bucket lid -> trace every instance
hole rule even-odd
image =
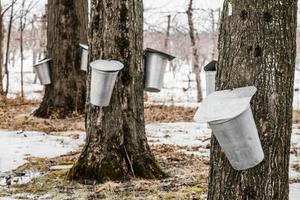
[[[37,61],[39,62],[35,64],[34,67],[35,67],[42,64],[46,63],[50,61],[52,61],[52,59],[50,58],[45,58],[43,59],[39,61]]]
[[[82,44],[80,42],[79,46],[86,50],[90,49],[89,48],[88,45]]]
[[[204,67],[204,71],[216,71],[217,69],[216,70],[217,61],[214,60],[209,63]]]
[[[114,72],[119,71],[124,68],[124,66],[121,62],[114,60],[96,60],[90,63],[91,68],[102,71],[107,72]]]
[[[247,87],[244,87],[231,90],[227,90],[217,91],[207,96],[205,100],[201,103],[193,119],[197,122],[210,122],[222,120],[226,120],[234,118],[242,113],[248,109],[250,101],[257,90],[255,86],[251,86]]]
[[[164,52],[149,48],[146,48],[144,51],[145,54],[150,53],[156,53],[164,56],[168,58],[169,61],[171,61],[177,57],[175,57],[173,56]]]

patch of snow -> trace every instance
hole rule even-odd
[[[290,189],[289,200],[299,200],[300,198],[300,183],[293,183],[295,184],[290,184]]]
[[[160,93],[148,93],[148,98],[149,102],[154,103],[162,103],[167,105],[171,105],[175,104],[179,105],[183,105],[187,107],[197,107],[197,93],[195,77],[194,73],[192,73],[192,69],[191,65],[184,64],[174,72],[167,69],[165,72],[164,82],[164,86]],[[294,94],[294,98],[293,105],[294,109],[300,109],[300,71],[296,69],[295,74],[295,90]],[[206,84],[205,73],[202,69],[201,76],[201,81],[202,79],[201,85],[204,99],[206,96]]]
[[[151,144],[166,144],[182,146],[200,146],[205,148],[208,144],[210,140],[206,140],[211,136],[211,131],[206,124],[202,124],[190,122],[181,122],[177,123],[168,123],[152,124],[146,125],[147,136],[150,141],[155,141]]]
[[[291,168],[289,170],[289,179],[293,179],[291,180],[296,179],[300,179],[300,172],[297,171]]]
[[[38,132],[28,132],[20,133],[8,131],[0,131],[0,152],[2,152],[0,155],[0,174],[15,169],[20,166],[27,162],[25,158],[30,156],[37,157],[49,157],[49,158],[67,154],[67,153],[77,149],[80,145],[84,143],[84,134],[78,134],[80,135],[79,139],[75,139],[67,136],[71,133],[66,133],[61,136],[48,135],[44,133]]]
[[[51,165],[50,170],[54,171],[59,170],[71,169],[73,165],[61,165],[57,166],[52,166]]]
[[[44,88],[44,86],[40,84],[39,80],[37,80],[36,84],[32,83],[34,82],[35,75],[33,71],[33,70],[32,52],[28,50],[24,52],[24,66],[23,70],[24,84],[24,95],[26,99],[34,99],[38,100],[42,98],[42,92]],[[9,83],[9,90],[8,97],[10,98],[14,98],[17,96],[21,94],[21,62],[20,58],[18,53],[13,67],[11,62],[9,65],[9,76],[10,74]],[[6,78],[4,78],[4,89],[6,86]]]

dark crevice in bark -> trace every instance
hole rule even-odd
[[[240,14],[240,17],[242,21],[243,21],[247,20],[248,16],[248,12],[246,10],[242,10]]]
[[[263,12],[263,15],[264,21],[269,23],[272,22],[272,18],[273,20],[272,15],[272,14],[268,12]]]
[[[262,52],[263,52],[262,48],[258,45],[257,45],[254,50],[254,56],[257,57],[262,56]]]

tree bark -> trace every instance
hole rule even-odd
[[[191,42],[192,54],[192,61],[193,71],[195,75],[196,80],[197,94],[197,101],[200,102],[203,100],[202,88],[201,83],[201,68],[199,65],[199,54],[198,49],[196,44],[196,40],[194,24],[193,19],[193,0],[190,0],[187,12],[188,21],[189,29],[189,33]]]
[[[10,9],[11,9],[9,22],[8,29],[6,49],[5,66],[6,83],[6,88],[4,94],[6,96],[7,96],[9,88],[9,78],[10,80],[9,75],[8,65],[9,59],[9,51],[11,34],[12,25],[13,21],[14,9],[15,0],[12,0],[11,3]]]
[[[297,1],[289,0],[248,1],[244,0],[225,0],[220,30],[219,45],[219,53],[217,79],[217,89],[220,90],[250,85],[254,85],[259,89],[252,102],[252,109],[264,151],[265,157],[264,161],[254,168],[243,171],[235,171],[229,163],[214,137],[212,137],[208,200],[219,200],[223,199],[238,200],[288,200],[289,185],[288,180],[290,143],[292,127],[292,110],[294,75],[296,51]],[[232,13],[229,8],[231,3]]]
[[[87,38],[88,8],[88,1],[84,0],[48,0],[48,9],[47,46],[47,56],[53,59],[51,69],[51,74],[52,84],[46,86],[44,98],[39,108],[35,112],[35,116],[46,118],[55,115],[60,118],[63,118],[75,112],[83,113],[85,108],[86,92],[86,76],[85,72],[80,71],[81,51],[79,47],[79,43],[87,43]]]
[[[21,8],[20,25],[20,51],[21,67],[21,97],[24,98],[24,75],[23,73],[24,69],[23,71],[24,60],[23,43],[23,32],[25,28],[25,24],[27,23],[23,23],[23,19],[26,18],[25,9],[24,11],[25,4],[25,0],[22,0]]]
[[[159,178],[165,175],[162,169],[156,160],[149,147],[145,133],[143,85],[143,0],[115,0],[111,1],[99,0],[93,0],[91,6],[92,10],[89,39],[90,51],[90,61],[98,59],[109,59],[118,60],[124,64],[124,68],[120,73],[115,86],[111,101],[111,106],[102,108],[90,104],[88,98],[87,111],[87,137],[85,146],[77,162],[69,172],[69,179],[82,181],[87,180],[93,180],[99,182],[103,182],[109,180],[118,180],[131,177],[154,178]],[[91,73],[89,70],[88,83],[88,94],[89,90],[91,77]]]

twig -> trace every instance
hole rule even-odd
[[[16,0],[12,2],[13,3],[9,5],[1,14],[2,17],[14,4],[15,4],[17,0]]]
[[[200,141],[205,142],[212,139],[211,138],[211,137],[207,138]]]
[[[124,152],[125,150],[126,157],[129,163],[131,171],[134,177],[135,178],[136,178],[133,168],[132,164],[129,158],[125,145],[123,146],[124,148]]]

